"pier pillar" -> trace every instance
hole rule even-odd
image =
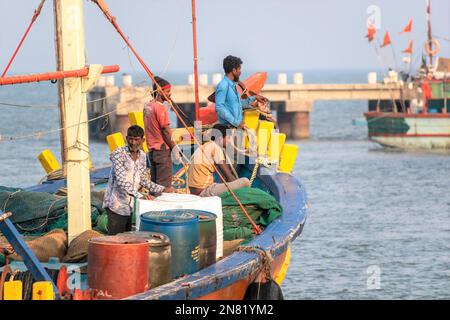
[[[292,139],[304,139],[309,138],[310,134],[310,113],[312,110],[312,101],[287,101],[284,105],[278,108],[277,116],[277,120],[280,132],[286,133],[287,138]]]

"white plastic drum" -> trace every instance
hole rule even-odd
[[[223,216],[221,198],[219,197],[201,197],[191,194],[163,193],[162,195],[153,200],[146,200],[138,199],[136,207],[136,229],[139,230],[140,219],[140,215],[149,211],[157,211],[179,209],[184,209],[201,210],[213,213],[217,216],[216,222],[217,244],[216,259],[223,257]]]

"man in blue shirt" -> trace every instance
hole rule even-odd
[[[243,62],[240,58],[229,55],[223,61],[223,66],[225,73],[224,79],[217,85],[215,95],[215,109],[218,115],[218,122],[221,124],[229,125],[243,129],[247,129],[243,121],[243,116],[242,114],[243,108],[249,107],[249,104],[255,100],[254,96],[244,99],[241,98],[236,86],[239,81],[239,78],[241,74],[241,66]]]

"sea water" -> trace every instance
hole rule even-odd
[[[417,299],[450,298],[450,153],[411,152],[387,150],[368,140],[366,127],[360,120],[367,109],[367,101],[317,101],[311,114],[311,136],[310,140],[294,141],[300,148],[294,173],[304,184],[308,193],[310,206],[309,215],[301,237],[294,242],[292,249],[292,260],[282,288],[286,299]],[[49,107],[10,107],[0,105],[1,114],[0,121],[0,185],[22,187],[34,185],[45,175],[36,157],[43,149],[49,149],[60,158],[59,133],[40,134],[59,127],[58,109]],[[0,87],[0,102],[28,105],[56,105],[56,85],[45,83]],[[304,71],[305,83],[364,83],[367,79],[367,71]],[[98,167],[109,164],[107,143],[90,141],[92,163]],[[166,75],[173,83],[185,83],[188,74]],[[269,81],[276,79],[276,72],[270,72]],[[141,74],[134,82],[145,78]],[[20,139],[9,140],[12,136]]]

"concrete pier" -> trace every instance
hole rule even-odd
[[[315,100],[410,100],[421,96],[415,88],[409,88],[399,83],[335,84],[301,84],[304,77],[297,75],[296,84],[266,84],[262,90],[261,94],[270,100],[272,110],[276,111],[280,131],[286,133],[288,138],[297,139],[309,138],[309,115],[312,111]],[[113,81],[103,81],[89,93],[89,101],[95,100],[87,105],[90,119],[108,112],[112,112],[106,122],[103,118],[90,124],[91,137],[102,139],[108,134],[119,131],[124,132],[128,125],[127,113],[135,111],[142,111],[144,104],[151,99],[151,87],[130,86],[131,79],[127,78],[126,86],[120,87],[115,86]],[[189,117],[194,120],[194,87],[190,85],[175,85],[172,89],[172,98]],[[207,106],[207,98],[215,89],[214,85],[204,85],[199,87],[200,106]],[[281,83],[284,83],[284,76],[281,77]],[[207,82],[205,76],[203,83]],[[105,97],[104,100],[95,101]]]

